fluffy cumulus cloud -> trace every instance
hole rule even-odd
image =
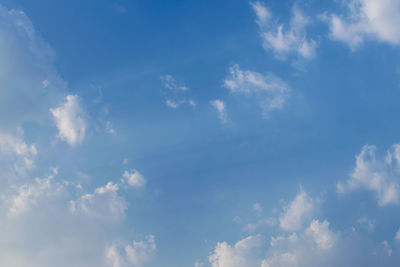
[[[399,204],[400,184],[399,186],[400,178],[400,144],[394,144],[386,153],[385,157],[381,159],[377,158],[375,146],[367,145],[364,146],[361,151],[356,157],[356,165],[353,171],[352,171],[348,180],[344,182],[339,182],[337,185],[338,194],[342,194],[359,189],[364,189],[373,192],[379,205],[383,206],[391,204]]]
[[[12,186],[1,195],[4,201],[0,207],[0,233],[3,238],[0,242],[0,251],[1,263],[5,266],[31,266],[35,267],[58,266],[142,266],[155,255],[155,242],[153,236],[147,237],[146,241],[136,241],[125,247],[124,259],[120,265],[110,264],[111,258],[118,263],[118,258],[112,258],[112,250],[108,244],[113,244],[122,237],[117,233],[123,229],[123,221],[127,207],[127,202],[119,193],[120,189],[119,185],[113,182],[109,182],[105,185],[95,189],[93,193],[85,193],[81,186],[77,189],[76,183],[58,178],[58,170],[53,168],[48,176],[44,178],[36,178],[17,186]],[[120,248],[114,247],[115,252]],[[122,265],[124,261],[128,265]],[[64,259],[61,263],[60,258]]]
[[[302,228],[307,219],[310,219],[315,205],[313,200],[309,197],[307,193],[301,190],[295,198],[289,205],[284,208],[283,212],[280,217],[279,222],[280,222],[280,226],[283,230],[290,231],[298,230]]]
[[[261,262],[261,267],[288,266],[330,266],[328,261],[323,260],[329,258],[329,255],[336,244],[336,234],[329,229],[329,223],[326,221],[321,222],[318,220],[313,220],[307,229],[299,233],[293,233],[289,235],[281,235],[276,237],[272,237],[270,243],[270,247],[267,253],[267,257]]]
[[[116,267],[130,267],[128,266],[137,267],[141,267],[151,259],[154,255],[156,251],[156,246],[155,239],[153,235],[148,235],[145,240],[139,241],[133,241],[133,244],[121,245],[113,244],[106,249],[106,258],[109,266]]]
[[[56,124],[58,131],[58,137],[71,145],[74,145],[82,142],[84,138],[86,133],[87,125],[86,114],[80,103],[78,95],[68,95],[62,105],[56,108],[50,110]]]
[[[146,181],[143,175],[135,169],[134,169],[130,171],[125,171],[123,174],[124,181],[129,185],[133,187],[141,187],[145,185]]]
[[[260,234],[255,236],[250,236],[244,239],[237,242],[234,246],[230,246],[227,242],[222,242],[218,243],[214,251],[209,257],[209,261],[213,267],[245,267],[260,266],[260,259],[258,255],[257,250],[262,246],[263,238]]]
[[[294,54],[306,59],[310,59],[314,57],[317,44],[316,41],[307,37],[306,29],[312,22],[310,18],[304,15],[302,12],[295,4],[292,9],[292,15],[290,21],[287,25],[279,23],[276,23],[269,9],[261,2],[257,1],[252,3],[251,5],[257,17],[257,23],[259,27],[261,36],[263,43],[263,47],[267,50],[272,50],[278,58],[283,59],[289,55]]]
[[[123,195],[121,183],[113,181],[88,192],[78,183],[79,177],[64,177],[63,168],[48,168],[46,158],[40,148],[45,147],[55,149],[49,144],[38,140],[36,136],[48,136],[47,127],[42,127],[53,117],[59,132],[59,138],[72,145],[80,143],[84,139],[87,127],[86,115],[77,95],[68,95],[66,83],[57,73],[53,63],[54,54],[51,48],[37,33],[28,17],[21,11],[8,9],[0,5],[0,81],[2,85],[0,89],[0,112],[1,116],[0,138],[0,266],[24,267],[77,266],[109,266],[106,251],[108,245],[122,238],[132,240],[134,236],[122,236],[125,227],[123,221],[128,205]],[[153,256],[149,251],[154,251],[155,243],[153,237],[139,242],[134,242],[125,248],[129,265],[141,266]],[[32,128],[38,131],[37,135],[29,133]]]
[[[262,267],[305,266],[336,266],[330,264],[337,246],[337,242],[339,235],[330,229],[328,221],[312,220],[308,227],[298,232],[294,232],[271,237],[268,245],[263,235],[258,235],[250,236],[238,242],[233,246],[231,246],[225,242],[218,243],[215,249],[208,258],[213,267],[248,267],[258,266]]]
[[[218,112],[218,116],[220,120],[222,123],[226,123],[228,122],[228,118],[227,114],[226,107],[225,103],[221,100],[217,99],[210,101],[211,106]]]
[[[231,245],[226,242],[219,242],[209,256],[209,261],[212,267],[234,267],[238,266],[279,267],[310,267],[325,266],[329,267],[344,266],[398,266],[400,253],[394,249],[393,243],[400,238],[399,232],[395,233],[393,242],[385,240],[372,241],[370,237],[370,231],[359,232],[354,228],[341,231],[333,230],[329,221],[315,218],[306,221],[302,224],[298,223],[305,214],[309,212],[316,201],[301,191],[294,199],[282,212],[284,218],[295,223],[289,224],[291,229],[280,227],[268,237],[263,234],[253,234]],[[372,221],[368,219],[358,219],[358,223],[363,224],[367,222],[369,229]],[[286,217],[289,212],[293,214]]]
[[[53,169],[53,173],[45,178],[36,178],[30,183],[23,184],[19,186],[15,189],[16,192],[17,193],[10,198],[9,215],[16,216],[22,213],[27,211],[32,206],[36,204],[46,197],[51,197],[60,194],[64,191],[64,184],[60,183],[54,183],[53,180],[57,173],[57,169]]]
[[[229,76],[224,79],[224,86],[229,89],[232,94],[240,95],[255,96],[266,117],[271,111],[278,110],[283,108],[289,96],[290,90],[287,84],[279,78],[271,74],[264,75],[260,73],[248,70],[242,70],[237,64],[230,67],[229,72]]]
[[[396,0],[382,0],[378,1],[374,0],[352,0],[348,1],[345,1],[347,11],[345,15],[329,14],[325,13],[322,17],[330,24],[330,36],[334,39],[344,42],[354,49],[358,47],[366,39],[372,39],[394,45],[398,45],[400,42],[400,28],[397,26],[400,25],[400,1]]]

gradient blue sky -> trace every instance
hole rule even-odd
[[[398,115],[400,111],[400,0],[292,1],[156,1],[100,0],[94,1],[2,0],[0,11],[0,267],[105,266],[117,267],[138,266],[252,267],[303,266],[398,266],[400,262],[400,152]]]

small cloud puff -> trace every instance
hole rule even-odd
[[[217,99],[210,101],[211,106],[217,110],[220,121],[224,124],[228,122],[228,118],[227,114],[226,107],[225,103],[221,100]]]
[[[65,141],[71,145],[75,145],[82,142],[85,136],[87,127],[86,113],[83,109],[79,101],[79,97],[76,95],[68,95],[65,99],[65,103],[58,107],[50,110],[56,124],[58,131],[58,136],[61,140]]]
[[[123,174],[124,181],[126,181],[128,185],[132,186],[133,187],[141,187],[145,185],[146,181],[143,175],[140,173],[135,169],[134,169],[130,171],[125,171]]]
[[[272,20],[272,15],[268,8],[261,2],[257,1],[257,2],[250,3],[257,17],[257,23],[260,29],[260,33],[263,41],[263,45],[264,49],[273,51],[278,59],[285,59],[290,54],[296,54],[301,57],[306,59],[310,59],[314,57],[317,44],[315,40],[307,38],[306,29],[311,23],[311,19],[305,16],[301,10],[295,5],[292,7],[292,16],[289,25],[280,24],[276,25]]]
[[[391,204],[400,204],[400,144],[395,144],[386,152],[386,156],[382,159],[377,159],[376,154],[376,146],[365,145],[356,157],[356,165],[348,180],[344,182],[339,182],[337,185],[337,192],[341,195],[362,188],[373,192],[377,200],[379,206],[385,206]]]

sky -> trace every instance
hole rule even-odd
[[[400,266],[400,125],[398,121],[400,93],[400,0],[347,0],[319,1],[315,0],[251,1],[246,0],[214,1],[175,0],[159,1],[98,0],[94,1],[1,0],[0,9],[0,267],[68,267],[169,267]]]

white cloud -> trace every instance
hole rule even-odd
[[[368,232],[371,233],[374,231],[376,225],[376,221],[368,218],[366,217],[362,217],[357,220],[357,223]]]
[[[395,240],[400,240],[400,228],[399,228],[395,235]]]
[[[35,267],[58,266],[109,266],[103,253],[108,244],[114,244],[118,237],[118,232],[126,234],[123,228],[122,219],[127,206],[125,200],[118,195],[119,185],[109,181],[105,186],[96,188],[92,194],[81,194],[82,188],[76,190],[75,182],[57,181],[56,176],[58,172],[57,168],[53,168],[50,175],[42,179],[36,178],[19,186],[11,186],[12,193],[5,192],[1,194],[3,201],[0,210],[0,234],[5,242],[0,242],[0,251],[1,265],[18,267],[29,266]],[[126,246],[126,254],[123,260],[128,262],[127,266],[141,266],[154,254],[150,253],[155,249],[154,237],[148,236],[145,241],[135,242]],[[77,200],[69,202],[74,192],[80,194]],[[61,263],[60,258],[64,259]]]
[[[230,76],[225,79],[224,86],[229,89],[232,94],[254,95],[258,100],[259,104],[263,111],[264,115],[268,115],[269,112],[282,109],[289,96],[290,89],[287,84],[277,77],[271,74],[264,75],[260,73],[247,70],[241,70],[237,64],[229,68]]]
[[[221,100],[217,99],[210,101],[211,106],[215,108],[217,110],[219,118],[222,123],[226,123],[228,122],[228,118],[227,114],[226,107],[225,103]]]
[[[274,226],[277,224],[277,220],[274,218],[263,218],[256,221],[258,222],[246,224],[243,228],[243,231],[246,232],[250,233],[254,232],[258,230],[262,227],[268,226],[269,227]]]
[[[106,121],[106,126],[105,124],[106,128],[106,132],[109,134],[113,134],[112,135],[116,134],[116,132],[112,125],[113,124],[109,121]]]
[[[96,188],[93,193],[88,193],[81,196],[76,200],[70,200],[70,210],[72,214],[82,214],[86,216],[97,218],[101,218],[102,220],[117,221],[121,221],[125,216],[125,212],[127,208],[127,203],[122,197],[118,195],[119,186],[112,182],[108,182],[105,186]]]
[[[330,254],[337,241],[337,235],[329,229],[329,223],[326,221],[321,222],[317,220],[313,220],[308,228],[299,234],[294,233],[284,236],[272,237],[270,244],[270,247],[267,252],[267,257],[263,260],[261,266],[263,267],[288,266],[332,266],[329,261],[331,257],[329,257]]]
[[[160,77],[162,84],[165,89],[167,89],[164,93],[166,98],[165,99],[165,103],[167,107],[174,109],[176,109],[183,105],[188,105],[192,107],[196,107],[196,102],[192,99],[190,97],[189,87],[177,82],[177,80],[172,76],[168,74]]]
[[[272,237],[268,249],[263,249],[264,239],[261,235],[254,236],[250,236],[236,243],[233,247],[225,242],[219,243],[209,258],[212,267],[248,267],[259,266],[264,267],[287,266],[327,266],[315,264],[323,262],[325,257],[330,253],[337,243],[338,235],[332,232],[329,228],[329,223],[326,221],[313,220],[307,229],[299,233],[294,233],[286,235],[280,235],[276,237]]]
[[[316,245],[318,249],[325,250],[329,250],[333,246],[335,239],[333,234],[329,229],[329,222],[325,221],[321,222],[317,220],[313,220],[310,225],[305,231],[305,235],[315,242]]]
[[[1,116],[0,133],[0,254],[0,266],[35,267],[106,266],[104,252],[106,245],[118,240],[121,234],[128,235],[121,220],[111,220],[107,217],[122,217],[125,200],[117,194],[119,185],[111,183],[97,189],[91,194],[81,194],[84,190],[80,184],[74,182],[74,176],[67,181],[58,178],[58,168],[53,168],[50,174],[45,176],[31,176],[34,170],[35,175],[43,170],[46,160],[54,161],[56,158],[49,159],[54,151],[39,158],[37,146],[42,151],[45,144],[35,146],[36,138],[46,140],[46,124],[53,116],[56,121],[59,132],[59,137],[71,144],[79,143],[83,140],[87,125],[77,96],[69,95],[64,105],[49,111],[63,101],[67,94],[67,84],[58,74],[53,64],[54,56],[52,49],[35,30],[32,23],[23,11],[10,10],[0,5],[0,112]],[[69,209],[70,199],[76,199],[76,206],[73,215]],[[130,255],[137,253],[140,259],[140,245],[131,245],[134,250]],[[39,129],[39,131],[25,134],[26,140],[21,126],[27,126],[24,130]],[[90,216],[81,209],[84,204],[90,214],[95,214],[99,216]],[[82,201],[84,195],[91,195],[90,200]]]
[[[168,107],[176,109],[177,108],[181,105],[182,102],[179,103],[172,100],[167,99],[166,102],[166,104]]]
[[[24,175],[29,170],[34,169],[34,160],[38,152],[37,147],[33,144],[28,145],[23,139],[23,132],[21,129],[18,133],[13,135],[0,132],[0,159],[4,162],[9,162],[13,165],[12,169],[19,175]]]
[[[126,245],[122,248],[121,246],[115,245],[109,246],[106,251],[106,256],[109,266],[116,267],[126,267],[130,266],[135,267],[141,267],[146,263],[150,261],[155,254],[156,250],[156,246],[155,239],[153,235],[148,235],[144,241],[133,241],[132,245]]]
[[[181,91],[186,91],[190,89],[186,86],[178,83],[174,77],[168,74],[167,74],[160,77],[162,84],[164,87],[170,90]]]
[[[145,185],[146,181],[142,174],[140,173],[135,169],[130,171],[126,171],[123,173],[123,177],[127,183],[131,186],[136,187],[141,187]]]
[[[350,177],[345,183],[339,182],[337,185],[338,194],[342,194],[362,188],[374,192],[379,205],[383,206],[391,204],[399,204],[399,199],[400,187],[399,183],[400,175],[400,144],[395,144],[386,152],[386,157],[380,160],[377,160],[376,155],[376,146],[365,145],[362,149],[359,155],[356,156],[356,164],[355,168],[350,175]]]
[[[393,251],[389,243],[388,243],[385,239],[382,243],[383,248],[385,252],[389,257],[392,256]]]
[[[253,206],[253,211],[255,211],[258,216],[261,216],[262,215],[262,211],[263,211],[261,206],[260,203],[254,203]]]
[[[59,132],[58,137],[71,145],[74,145],[82,142],[85,136],[87,127],[87,122],[85,118],[86,116],[85,112],[81,106],[79,102],[79,97],[76,95],[68,95],[64,104],[54,109],[50,109],[55,121],[57,127]]]
[[[255,234],[243,239],[232,246],[225,242],[219,242],[216,247],[211,253],[209,257],[209,261],[212,267],[235,267],[239,266],[280,267],[315,267],[320,266],[329,267],[344,266],[342,267],[361,266],[398,266],[399,254],[397,250],[393,249],[391,243],[385,240],[383,241],[371,242],[371,236],[367,233],[359,232],[354,228],[350,231],[349,229],[342,231],[335,231],[331,229],[330,223],[326,220],[313,219],[308,223],[298,227],[297,222],[290,233],[285,228],[277,229],[277,233],[271,235],[269,244],[264,242],[264,236]],[[300,207],[300,211],[305,206],[312,206],[315,201],[307,196],[302,190],[296,197],[294,201],[285,208],[284,218],[289,211],[294,211],[299,210],[294,207]],[[300,215],[292,215],[293,221],[301,221]],[[363,224],[367,221],[370,226],[372,220],[366,220],[362,219],[358,221]],[[400,234],[396,233],[395,239],[400,240]]]
[[[314,57],[317,44],[315,40],[307,38],[306,29],[311,23],[311,19],[305,16],[301,10],[295,5],[292,7],[292,16],[289,25],[278,24],[274,21],[270,11],[263,3],[257,1],[251,4],[254,11],[257,17],[257,23],[260,29],[264,49],[273,51],[278,58],[282,59],[286,58],[288,54],[297,54],[303,58],[310,59]]]
[[[57,169],[54,169],[52,174],[47,177],[42,179],[36,177],[33,182],[28,184],[24,184],[16,188],[16,192],[17,194],[11,197],[11,204],[9,208],[9,216],[16,216],[28,210],[31,206],[36,204],[41,198],[55,195],[60,194],[64,191],[64,185],[61,183],[54,183],[53,180],[57,173]]]
[[[218,243],[214,251],[209,257],[209,261],[213,267],[251,267],[259,265],[260,260],[255,251],[255,249],[261,247],[263,240],[262,235],[258,235],[254,236],[250,236],[244,239],[239,241],[232,247],[228,243],[224,242]]]
[[[346,2],[347,15],[325,14],[321,17],[330,23],[330,34],[332,38],[346,43],[353,49],[354,49],[361,45],[365,39],[373,39],[381,42],[385,42],[394,45],[398,45],[400,42],[400,28],[397,26],[400,25],[400,1],[396,0],[351,0]]]
[[[293,231],[300,230],[304,224],[311,216],[315,206],[314,201],[309,197],[307,193],[301,190],[294,199],[288,206],[284,208],[284,212],[281,215],[279,220],[280,222],[280,227],[284,230],[289,231]]]
[[[193,107],[196,107],[196,102],[194,100],[190,99],[183,99],[178,101],[169,99],[165,99],[167,100],[165,102],[168,107],[175,109],[179,108],[181,105],[186,104],[187,104]]]

